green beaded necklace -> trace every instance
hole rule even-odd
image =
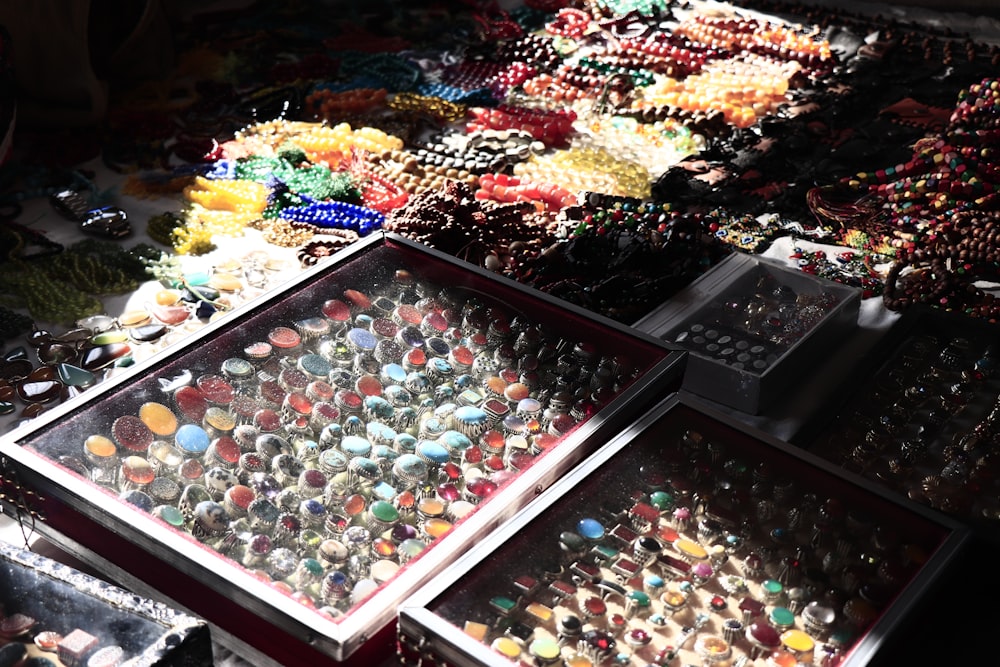
[[[105,264],[94,256],[69,252],[53,257],[43,271],[52,279],[67,283],[89,294],[102,294],[121,293],[135,289],[138,285],[136,281],[128,277],[119,269]]]
[[[130,250],[125,250],[113,243],[95,239],[80,242],[42,262],[13,259],[0,265],[0,286],[5,294],[3,305],[26,309],[37,320],[50,323],[68,324],[87,316],[103,312],[103,305],[96,295],[122,293],[135,290],[146,274],[142,257],[158,256],[158,251],[143,243]]]
[[[665,0],[598,0],[598,6],[609,11],[614,15],[623,16],[631,12],[636,12],[645,16],[650,16],[664,12],[670,3]]]
[[[91,238],[73,244],[69,249],[70,253],[92,256],[103,264],[112,267],[133,281],[140,282],[147,279],[146,260],[159,258],[161,251],[147,243],[140,243],[127,250],[123,249],[118,243],[101,239]]]
[[[275,178],[284,183],[292,194],[303,195],[316,200],[333,199],[343,201],[357,201],[360,197],[360,192],[347,172],[332,172],[328,167],[318,164],[308,164],[296,167],[284,157],[253,156],[240,161],[235,168],[235,178],[263,183]]]
[[[160,214],[151,216],[148,221],[146,230],[149,237],[153,240],[167,247],[172,247],[174,239],[174,231],[184,224],[184,220],[178,215],[172,212],[165,212]],[[154,255],[151,259],[155,259]]]
[[[51,278],[40,268],[30,263],[21,261],[13,261],[0,266],[0,287],[7,294],[3,297],[6,305],[25,308],[37,320],[51,323],[68,324],[87,316],[103,312],[103,306],[97,298],[78,289],[71,284]]]

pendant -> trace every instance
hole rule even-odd
[[[29,380],[22,382],[17,385],[17,393],[20,399],[26,403],[47,403],[53,401],[61,395],[63,387],[62,383],[57,380],[51,379],[42,379],[38,380]]]
[[[123,357],[131,353],[131,347],[125,343],[110,343],[110,344],[99,346],[86,351],[82,356],[80,363],[80,367],[88,371],[94,371],[102,369],[114,363]]]
[[[66,385],[72,387],[88,387],[94,384],[96,380],[96,376],[91,372],[70,364],[64,363],[60,363],[55,366],[56,372],[60,380]]]
[[[119,343],[123,343],[128,339],[128,335],[124,330],[118,329],[105,331],[96,335],[91,338],[91,342],[93,345],[100,346]]]
[[[149,304],[147,308],[154,318],[167,325],[176,325],[181,323],[188,319],[190,315],[189,309],[185,306],[164,306]]]
[[[32,363],[28,360],[23,358],[14,358],[16,359],[6,361],[0,364],[0,380],[18,380],[27,376],[32,371],[33,367]]]
[[[129,335],[135,342],[151,342],[159,339],[167,333],[169,329],[166,325],[160,324],[149,324],[143,326],[135,327],[129,330]]]
[[[81,319],[76,322],[77,326],[89,330],[94,333],[98,333],[112,328],[115,324],[115,319],[107,315],[94,315]]]
[[[71,361],[77,357],[78,352],[76,347],[66,344],[53,342],[44,344],[39,347],[36,353],[40,362],[44,364],[63,363]]]

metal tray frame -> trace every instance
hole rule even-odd
[[[0,565],[11,568],[3,583],[13,585],[20,595],[34,598],[20,608],[39,620],[40,627],[50,627],[53,622],[71,620],[65,618],[66,611],[61,607],[53,608],[50,602],[36,597],[42,592],[36,586],[43,585],[46,593],[59,597],[72,598],[71,607],[94,616],[95,626],[108,622],[102,615],[114,611],[138,619],[150,629],[158,627],[158,636],[146,645],[141,654],[129,657],[128,664],[132,667],[162,667],[212,664],[212,647],[208,625],[202,620],[151,600],[138,597],[134,594],[42,555],[0,542]],[[120,642],[125,638],[117,635],[106,637],[108,643]],[[78,626],[86,630],[90,619],[79,620]]]

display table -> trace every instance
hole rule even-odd
[[[0,280],[35,327],[3,342],[0,370],[3,496],[13,540],[33,521],[46,538],[119,583],[208,618],[222,643],[251,664],[390,662],[396,607],[468,550],[518,521],[527,502],[630,428],[653,405],[685,385],[727,426],[810,448],[801,476],[859,465],[877,483],[876,454],[915,451],[889,414],[868,415],[859,443],[813,445],[804,438],[857,388],[858,365],[915,304],[997,320],[994,202],[1000,174],[995,157],[995,61],[1000,61],[996,20],[858,3],[807,11],[761,0],[739,10],[718,3],[601,1],[579,8],[539,1],[457,9],[377,3],[344,16],[244,7],[182,26],[180,67],[166,80],[118,90],[98,156],[58,166],[44,164],[49,136],[29,131],[2,198],[6,253]],[[729,365],[738,348],[705,341],[686,352],[676,331],[659,331],[646,320],[698,281],[729,287],[713,270],[758,257],[792,272],[780,285],[759,274],[698,303],[747,347],[736,374],[695,378],[704,352]],[[884,623],[885,642],[853,654],[890,664],[899,654],[925,655],[903,636],[930,629],[977,584],[996,547],[976,530],[950,558],[935,561],[904,625]],[[909,482],[938,489],[971,469],[989,490],[993,463],[985,448],[935,442],[929,468]],[[742,403],[732,388],[754,360],[769,365],[768,344],[797,346],[794,327],[816,325],[820,313],[836,321],[806,338],[773,383],[748,381],[759,394]],[[899,494],[892,502],[951,528],[968,520],[940,494]],[[406,259],[377,269],[366,264],[379,243]],[[861,586],[847,573],[826,596],[854,598]],[[957,368],[932,368],[934,387],[952,387]],[[567,645],[560,660],[612,657]],[[880,382],[877,406],[906,411]],[[747,665],[774,658],[754,644]],[[510,621],[530,596],[508,598]],[[763,485],[734,484],[758,502]],[[982,646],[941,648],[977,656]],[[684,473],[703,481],[696,460]]]

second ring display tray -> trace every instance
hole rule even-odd
[[[499,665],[669,665],[865,665],[960,550],[968,532],[939,515],[899,503],[820,460],[732,421],[688,399],[672,397],[606,445],[430,584],[402,604],[399,625],[402,655],[426,664]]]
[[[909,310],[886,334],[884,339],[857,366],[858,373],[848,379],[839,394],[844,400],[812,416],[795,443],[914,502],[935,508],[973,526],[984,536],[995,542],[1000,535],[1000,468],[995,451],[1000,425],[1000,376],[997,371],[1000,355],[995,325],[927,308]]]

